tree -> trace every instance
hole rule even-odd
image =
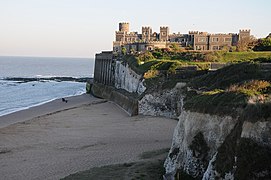
[[[147,51],[139,55],[139,60],[143,62],[144,62],[155,59],[151,52]]]
[[[126,55],[127,51],[125,47],[123,46],[122,45],[121,52],[123,55]]]
[[[178,43],[172,43],[170,47],[173,51],[175,53],[179,52],[181,49]]]
[[[257,42],[259,42],[257,46],[255,46],[254,50],[259,51],[271,51],[271,37],[269,37],[261,39]]]
[[[268,38],[263,39],[261,44],[263,45],[261,46],[269,47],[267,46],[271,46],[271,38],[270,37]]]
[[[237,46],[237,51],[247,51],[253,49],[257,44],[257,39],[253,36],[249,36],[251,37],[244,37],[239,40]]]
[[[130,51],[131,54],[135,54],[136,52],[136,50],[132,48]]]

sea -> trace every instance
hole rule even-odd
[[[88,79],[93,78],[94,66],[94,58],[69,58],[39,57],[16,57],[0,56],[0,117],[14,112],[26,109],[46,103],[60,98],[80,95],[86,92],[86,82],[80,82],[80,79]]]

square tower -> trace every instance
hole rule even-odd
[[[151,27],[142,27],[142,40],[146,42],[149,41],[150,41],[152,33],[152,31]]]
[[[247,30],[239,30],[239,41],[244,40],[249,40],[250,38],[250,30],[249,29]]]
[[[160,31],[159,40],[162,41],[168,41],[169,39],[169,28],[167,27],[160,27]]]
[[[119,22],[119,30],[120,32],[124,32],[129,33],[129,23],[125,22],[121,22],[120,24]]]

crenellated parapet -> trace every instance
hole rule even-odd
[[[189,34],[199,34],[199,31],[189,31]]]
[[[249,29],[243,29],[239,30],[239,33],[250,33],[251,30]]]
[[[119,31],[124,32],[129,32],[129,23],[127,22],[121,22],[123,23],[119,23]]]

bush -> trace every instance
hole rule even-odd
[[[270,88],[271,84],[267,81],[261,80],[252,80],[247,82],[246,82],[240,85],[235,84],[230,86],[227,90],[229,92],[237,92],[245,94],[249,96],[259,95],[265,93],[267,93]]]
[[[151,52],[147,51],[143,53],[141,53],[138,57],[138,59],[143,62],[144,62],[155,59],[155,58]]]

